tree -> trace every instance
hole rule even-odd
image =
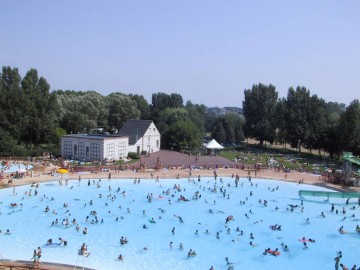
[[[213,138],[214,138],[219,142],[223,143],[224,142],[229,142],[233,143],[243,141],[244,139],[243,127],[245,123],[245,121],[244,117],[239,115],[240,114],[233,112],[231,112],[217,118],[216,124],[215,124],[211,133]]]
[[[188,113],[188,116],[191,121],[196,125],[202,134],[206,133],[205,132],[205,126],[206,110],[206,106],[202,104],[201,105],[197,104],[193,104],[189,101],[188,100],[185,107]]]
[[[358,98],[357,100],[352,101],[345,111],[341,116],[339,129],[340,133],[340,139],[339,143],[341,144],[343,150],[350,151],[355,155],[360,155],[360,104]]]
[[[140,112],[140,120],[149,120],[151,116],[150,106],[146,100],[142,95],[138,95],[136,94],[134,95],[130,94],[129,97],[135,101],[137,105],[137,108]]]
[[[341,133],[339,129],[340,121],[340,117],[346,109],[346,105],[332,102],[328,102],[326,105],[326,127],[325,134],[322,141],[322,148],[329,153],[330,157],[332,158],[336,155],[338,158],[341,153],[342,149],[341,148],[341,144],[339,143],[341,140]]]
[[[261,145],[266,140],[272,143],[275,138],[275,132],[276,130],[275,125],[276,103],[277,105],[278,94],[274,86],[271,85],[267,86],[260,83],[259,85],[253,85],[252,89],[245,90],[244,93],[243,112],[246,120],[245,131],[246,136],[254,138],[259,140]]]
[[[25,98],[20,84],[21,80],[21,76],[20,76],[17,68],[12,68],[8,66],[2,68],[2,71],[0,79],[0,111],[2,111],[1,116],[0,127],[2,127],[4,131],[7,131],[10,136],[14,138],[19,145],[21,141],[21,136],[25,129],[25,121],[27,117],[24,113],[24,104]]]
[[[276,141],[282,144],[284,148],[286,146],[287,138],[287,128],[285,116],[286,114],[286,99],[283,98],[279,100],[277,104],[275,120],[276,124]]]
[[[198,129],[193,122],[189,120],[179,121],[172,125],[168,130],[163,136],[165,147],[170,148],[175,147],[184,150],[192,150],[196,149],[201,146],[201,134]]]
[[[311,154],[312,149],[319,149],[319,155],[323,144],[323,139],[325,136],[326,127],[327,123],[326,114],[326,103],[323,99],[319,99],[316,95],[310,96],[309,104],[309,108],[306,112],[307,126],[306,138],[305,136],[303,144],[307,149],[309,149]]]
[[[308,125],[307,112],[310,108],[310,92],[305,87],[301,87],[297,86],[296,90],[292,88],[289,88],[287,98],[285,104],[285,116],[287,142],[290,143],[291,147],[296,148],[306,140],[309,130]]]
[[[21,82],[22,89],[25,96],[23,112],[25,120],[25,131],[22,138],[28,143],[29,148],[33,148],[33,144],[37,145],[41,141],[51,138],[56,126],[56,117],[55,115],[57,107],[56,106],[57,104],[54,96],[49,92],[50,86],[44,77],[38,77],[37,69],[30,69]]]
[[[188,120],[188,112],[183,108],[167,108],[160,112],[159,122],[158,123],[158,127],[161,133],[162,133],[166,132],[169,127],[179,121],[183,121]]]
[[[136,106],[136,102],[128,96],[124,94],[116,92],[118,93],[111,93],[107,98],[108,101],[109,115],[108,123],[111,128],[120,128],[126,120],[131,119],[140,119],[140,112]]]
[[[59,115],[59,119],[62,128],[63,128],[69,133],[80,133],[89,132],[93,129],[101,127],[108,131],[109,127],[108,121],[109,115],[109,110],[106,97],[103,96],[95,91],[78,92],[66,90],[66,91],[59,90],[55,92],[60,109]]]
[[[183,100],[181,95],[177,94],[173,94],[169,95],[165,93],[159,93],[161,92],[152,94],[152,104],[150,105],[151,111],[151,117],[155,124],[159,123],[160,112],[167,108],[182,108],[183,106]]]
[[[219,142],[225,142],[226,140],[226,134],[225,130],[223,126],[222,119],[219,118],[216,123],[214,127],[212,132],[211,133],[212,138],[213,138]]]

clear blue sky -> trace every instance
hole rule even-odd
[[[280,97],[286,97],[289,86],[303,86],[327,101],[335,101],[347,104],[360,96],[360,1],[305,0],[301,1],[279,0],[231,0],[227,1],[201,0],[150,0],[106,1],[80,0],[38,1],[0,0],[0,66],[18,67],[22,76],[32,67],[37,69],[40,75],[47,79],[52,89],[95,90],[104,95],[114,92],[141,94],[151,103],[151,93],[180,93],[184,100],[208,106],[242,106],[244,88],[248,89],[259,83],[275,85]]]

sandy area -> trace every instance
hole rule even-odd
[[[302,179],[304,184],[308,184],[321,186],[341,191],[355,191],[360,192],[360,187],[343,187],[322,181],[319,176],[307,173],[291,172],[289,173],[277,172],[273,170],[262,170],[255,173],[254,171],[250,171],[250,176],[253,178],[260,178],[294,182],[298,183]],[[124,171],[117,171],[111,170],[111,179],[132,179],[136,178],[145,179],[157,178],[162,179],[177,178],[175,177],[184,178],[189,178],[190,169],[173,169],[171,170],[161,170],[157,171],[153,170],[149,170],[144,172],[135,172],[130,170]],[[61,179],[60,175],[52,176],[51,173],[57,168],[48,166],[41,173],[35,172],[32,177],[30,176],[26,176],[21,179],[14,179],[12,183],[8,184],[8,180],[4,179],[0,180],[0,188],[23,185],[34,183],[38,183],[52,181],[58,181]],[[80,175],[82,179],[108,179],[109,175],[109,172],[99,172],[97,173],[84,172],[80,173],[67,174],[63,175],[63,180],[68,179],[70,180],[79,178]],[[230,177],[237,174],[241,177],[248,177],[249,173],[247,170],[228,168],[230,169],[220,168],[215,171],[217,171],[218,178],[223,177]],[[210,176],[214,176],[214,170],[192,170],[192,177],[196,178],[200,175],[201,177]]]

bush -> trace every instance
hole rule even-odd
[[[139,154],[138,154],[134,152],[129,152],[128,154],[128,158],[133,159],[139,159],[140,158]]]

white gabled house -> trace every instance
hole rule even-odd
[[[160,147],[161,137],[159,132],[152,120],[127,120],[124,124],[122,128],[118,132],[118,136],[129,136],[129,141],[128,152],[134,152],[139,154],[144,153],[151,153],[159,151]]]
[[[119,160],[127,157],[129,152],[135,152],[139,154],[156,152],[160,150],[160,134],[153,122],[150,120],[127,120],[119,131],[117,135],[99,134],[74,134],[61,136],[61,154],[64,158],[69,159],[89,161]]]

